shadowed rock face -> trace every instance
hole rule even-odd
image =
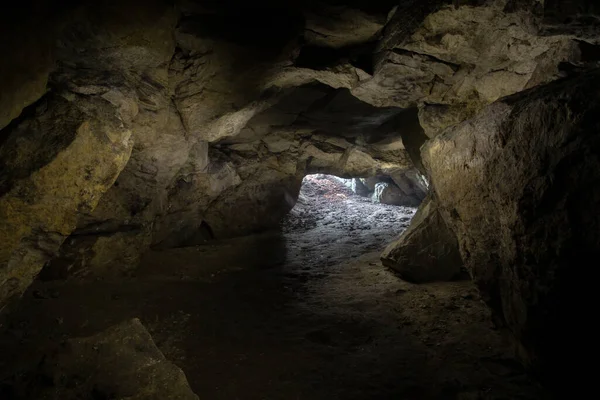
[[[169,399],[176,400],[198,400],[198,396],[193,393],[183,371],[167,360],[138,318],[121,323],[97,334],[89,337],[71,339],[46,359],[42,361],[33,375],[24,377],[25,382],[16,386],[19,392],[10,394],[16,398],[34,398],[42,400],[118,398],[154,400]],[[42,385],[35,384],[35,380],[46,382]],[[26,382],[29,378],[34,382]]]
[[[545,357],[547,345],[533,343],[546,319],[534,317],[539,310],[555,311],[540,293],[555,283],[537,284],[563,270],[563,257],[575,257],[572,243],[596,243],[591,220],[572,210],[591,210],[596,198],[583,189],[593,178],[593,145],[577,133],[572,141],[559,135],[587,130],[594,102],[587,103],[565,83],[550,84],[557,79],[582,75],[570,82],[587,94],[597,75],[584,73],[600,62],[598,5],[595,1],[480,0],[326,1],[258,2],[185,0],[177,1],[72,1],[59,5],[49,0],[16,3],[1,13],[0,84],[0,308],[22,293],[45,264],[50,276],[134,268],[145,249],[196,244],[207,239],[247,234],[277,225],[295,203],[303,176],[312,173],[328,173],[345,177],[386,179],[417,203],[425,193],[415,182],[416,170],[429,173],[440,218],[457,237],[463,259],[491,305],[515,333],[533,365]],[[565,237],[552,238],[559,225],[573,227]],[[538,214],[561,203],[558,217]],[[584,152],[589,164],[577,165],[576,151]],[[543,88],[517,97],[502,98],[537,87]],[[548,275],[530,265],[550,265]],[[554,240],[562,247],[547,245]]]
[[[595,211],[599,204],[600,138],[598,134],[600,103],[600,71],[593,72],[507,98],[488,107],[475,118],[447,131],[425,145],[423,154],[444,219],[457,234],[462,257],[488,303],[501,321],[505,322],[519,341],[523,358],[546,376],[556,378],[552,384],[560,385],[565,383],[557,375],[566,361],[572,369],[565,375],[581,373],[575,360],[588,342],[583,339],[594,330],[591,321],[575,317],[573,310],[592,301],[590,289],[580,279],[582,270],[593,265],[600,254],[599,217]],[[557,346],[558,342],[571,343],[568,347]]]
[[[389,245],[382,254],[381,259],[383,264],[397,272],[405,280],[415,283],[420,283],[436,281],[446,281],[458,276],[461,270],[462,262],[454,233],[447,227],[441,215],[436,201],[428,197],[423,202],[414,217],[408,229],[402,233],[400,237]]]

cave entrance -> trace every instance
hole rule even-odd
[[[304,177],[297,203],[281,224],[287,238],[289,259],[317,268],[330,264],[337,264],[349,258],[356,257],[372,251],[381,250],[408,226],[416,210],[414,199],[400,198],[397,187],[383,177],[366,179],[360,178],[346,179],[331,175],[315,174]]]

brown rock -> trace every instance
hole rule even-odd
[[[592,320],[575,317],[574,310],[591,304],[593,290],[581,273],[588,267],[593,268],[600,253],[599,214],[595,212],[599,205],[600,151],[598,116],[600,112],[600,72],[595,71],[504,99],[488,107],[476,117],[449,130],[427,143],[423,149],[423,160],[430,173],[435,194],[439,201],[440,211],[457,237],[464,262],[497,318],[505,323],[517,339],[522,358],[549,383],[569,390],[580,371],[577,360],[588,344],[587,335],[594,331]],[[563,373],[565,364],[569,370]]]
[[[0,175],[0,240],[2,244],[0,252],[0,310],[11,297],[18,296],[24,291],[46,262],[55,255],[63,241],[73,230],[81,213],[90,212],[95,208],[104,192],[109,189],[128,161],[132,148],[131,131],[123,127],[114,114],[110,119],[111,107],[104,105],[97,99],[79,99],[73,103],[52,94],[39,105],[34,116],[21,122],[12,128],[6,141],[0,149],[2,164]],[[86,115],[87,109],[95,109],[98,115]]]

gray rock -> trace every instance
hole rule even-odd
[[[458,275],[461,271],[462,261],[458,249],[458,244],[453,232],[449,230],[440,214],[436,201],[428,197],[421,205],[412,220],[410,225],[395,242],[391,243],[383,252],[381,258],[383,264],[397,272],[402,278],[410,282],[419,283],[450,280]]]
[[[361,196],[368,197],[370,196],[372,191],[363,183],[363,179],[359,178],[353,178],[352,183],[352,188],[353,192]]]
[[[400,174],[414,166],[423,173],[419,152],[424,141],[472,116],[494,100],[584,70],[597,62],[597,7],[583,0],[567,2],[505,1],[451,0],[401,1],[396,8],[382,4],[364,9],[299,3],[285,11],[272,18],[269,12],[252,13],[253,5],[242,10],[213,2],[208,7],[196,2],[156,2],[140,7],[137,1],[125,0],[112,3],[88,2],[77,8],[46,9],[46,2],[40,2],[38,12],[13,15],[6,9],[0,29],[3,36],[15,39],[0,42],[0,72],[0,119],[2,158],[16,147],[5,139],[21,128],[19,135],[27,142],[27,126],[39,134],[40,154],[18,149],[23,166],[36,159],[32,172],[49,160],[59,144],[50,139],[71,137],[59,114],[79,110],[82,120],[116,128],[96,136],[100,144],[70,154],[67,170],[84,170],[76,176],[31,186],[32,176],[17,164],[3,162],[1,173],[22,179],[10,195],[0,190],[0,213],[15,209],[11,202],[26,204],[16,212],[1,216],[0,298],[19,295],[68,236],[55,263],[92,270],[131,268],[150,245],[175,246],[196,243],[210,237],[234,236],[274,227],[294,203],[302,177],[309,173],[329,173],[350,178],[380,176],[393,182],[415,206],[427,191],[414,177]],[[103,154],[127,135],[132,156],[118,160],[118,168],[82,181],[92,153]],[[53,209],[58,218],[40,226],[37,210]],[[60,105],[57,97],[67,100],[71,111]],[[45,196],[50,185],[57,195]],[[94,200],[77,201],[87,195]],[[56,202],[62,196],[69,201]]]

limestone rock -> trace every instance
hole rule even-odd
[[[425,176],[424,176],[415,168],[411,168],[395,172],[397,171],[391,171],[389,175],[398,188],[407,196],[413,199],[413,203],[417,205],[421,203],[425,198],[429,190],[429,185]]]
[[[462,262],[458,249],[458,245],[453,232],[449,230],[440,214],[436,201],[428,197],[421,205],[412,220],[410,225],[395,242],[391,243],[383,252],[381,258],[383,264],[397,272],[405,280],[415,283],[422,283],[436,281],[446,281],[455,277],[460,273]]]
[[[379,178],[375,177],[371,177],[367,178],[361,178],[360,180],[363,185],[370,191],[368,192],[373,192],[375,189],[375,185],[379,182]]]
[[[600,72],[598,70],[504,99],[490,106],[471,120],[451,128],[425,145],[423,155],[442,214],[457,236],[464,262],[491,308],[516,337],[523,360],[551,384],[569,391],[574,378],[579,379],[578,356],[587,347],[587,333],[593,332],[592,321],[575,317],[573,310],[591,303],[593,290],[581,276],[581,271],[593,267],[600,254],[599,217],[595,211],[599,205],[600,144],[598,130]],[[561,373],[563,365],[570,365],[569,372]],[[570,343],[567,347],[555,346],[559,343]]]
[[[446,6],[450,1],[442,1],[404,2],[397,9],[378,47],[380,54],[372,78],[365,80],[352,90],[353,94],[364,101],[377,106],[395,106],[405,108],[428,105],[445,109],[442,122],[439,115],[428,116],[428,112],[440,109],[426,107],[422,109],[421,120],[430,122],[425,125],[428,136],[435,136],[439,129],[464,120],[486,105],[501,97],[554,80],[561,76],[561,62],[580,63],[584,59],[581,54],[578,41],[571,36],[559,34],[549,35],[540,27],[532,10],[527,8],[507,8],[507,1],[469,2],[474,5]]]
[[[0,159],[2,163],[0,175],[0,238],[2,245],[0,252],[0,309],[10,297],[18,296],[24,291],[46,262],[56,254],[61,244],[76,226],[79,216],[94,209],[105,191],[109,189],[129,159],[132,148],[131,131],[125,128],[115,115],[110,116],[114,109],[96,98],[86,99],[79,98],[72,102],[53,94],[37,106],[34,115],[11,128],[7,139],[0,148]]]
[[[110,328],[93,336],[68,340],[66,347],[55,358],[55,365],[47,365],[49,375],[53,377],[54,387],[43,392],[37,398],[46,400],[55,399],[88,399],[105,398],[151,400],[175,399],[180,400],[197,400],[198,396],[193,393],[182,370],[167,360],[154,343],[151,336],[138,319],[133,319]]]
[[[2,41],[2,53],[11,55],[0,60],[0,143],[22,122],[36,120],[31,110],[57,107],[47,100],[61,95],[87,115],[101,122],[117,118],[120,129],[130,130],[134,145],[129,159],[114,183],[107,179],[98,204],[73,213],[76,228],[56,259],[46,266],[59,265],[56,275],[63,276],[65,270],[81,273],[98,268],[129,269],[147,245],[162,246],[192,245],[213,238],[242,234],[278,225],[277,221],[294,203],[301,178],[308,173],[330,173],[350,178],[375,176],[399,188],[415,206],[428,190],[412,167],[424,174],[419,151],[426,140],[476,114],[483,107],[497,98],[585,70],[598,62],[596,27],[584,27],[583,20],[595,21],[597,8],[579,0],[568,3],[503,0],[412,0],[316,4],[312,2],[270,3],[176,1],[149,0],[142,7],[134,0],[84,3],[79,7],[47,8],[44,0],[34,14],[24,5],[14,19],[11,13],[2,13],[1,29],[8,29],[15,41]],[[44,248],[54,248],[71,229],[45,240]],[[120,248],[112,261],[109,256],[111,246]],[[562,12],[570,16],[572,23],[559,18]],[[51,250],[39,259],[55,258]]]
[[[450,106],[441,104],[429,105],[426,104],[419,109],[419,122],[428,138],[432,138],[443,132],[444,129],[457,124],[471,117],[476,110],[475,110],[467,104],[462,104]]]

